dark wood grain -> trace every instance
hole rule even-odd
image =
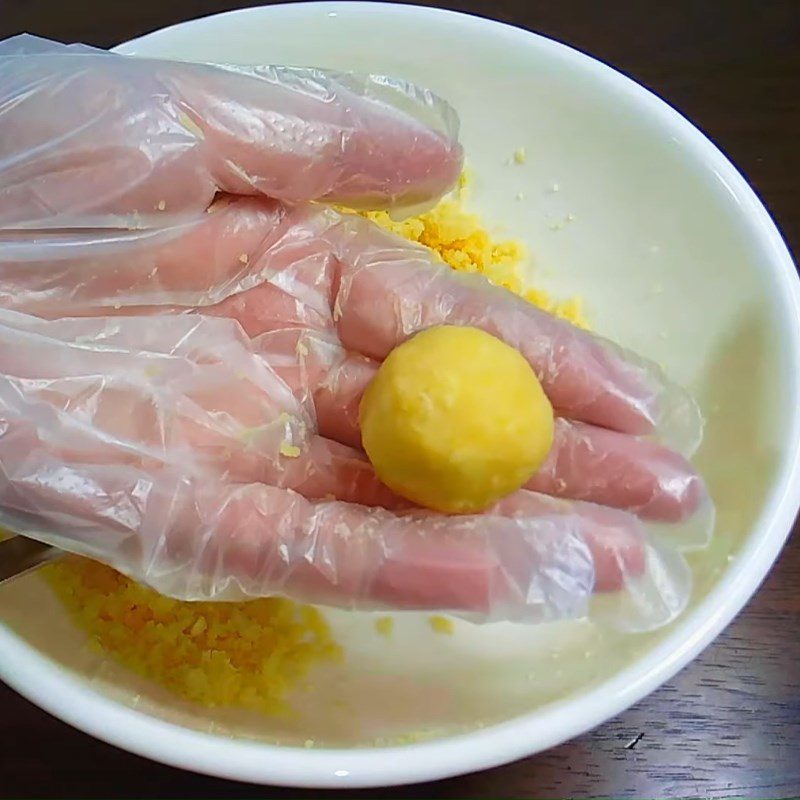
[[[798,529],[769,578],[741,616],[697,661],[646,700],[595,731],[542,755],[479,774],[423,786],[381,791],[381,797],[709,797],[788,798],[800,796],[800,534]],[[795,253],[800,245],[800,12],[799,2],[643,0],[535,2],[531,0],[477,0],[436,4],[490,16],[544,33],[609,62],[660,94],[708,133],[743,171],[770,208]],[[316,797],[320,793],[260,788],[201,777],[148,762],[77,733],[0,685],[0,797]],[[222,0],[0,0],[0,38],[24,30],[63,40],[75,40],[106,46],[184,19],[246,5]]]

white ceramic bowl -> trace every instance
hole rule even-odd
[[[643,697],[696,656],[738,612],[762,580],[785,540],[800,502],[800,289],[792,261],[771,219],[738,172],[708,140],[662,101],[611,69],[561,44],[494,22],[432,9],[365,3],[312,3],[251,9],[195,21],[157,32],[118,48],[127,54],[245,63],[303,64],[395,74],[429,86],[452,102],[462,116],[463,138],[475,179],[474,206],[499,228],[528,240],[537,281],[558,294],[583,294],[596,329],[659,360],[675,378],[693,387],[710,421],[698,460],[718,505],[718,528],[712,547],[693,558],[697,588],[688,612],[658,634],[625,637],[580,622],[531,628],[458,625],[454,637],[435,636],[415,614],[402,619],[391,643],[375,635],[369,614],[331,614],[332,623],[348,654],[346,664],[317,677],[318,688],[298,700],[298,715],[292,721],[204,712],[86,654],[80,637],[36,576],[0,590],[0,676],[33,702],[81,729],[137,753],[188,769],[257,782],[310,786],[367,786],[433,779],[498,764],[547,748],[597,725]],[[427,731],[430,741],[375,750],[375,739],[390,740],[411,731]],[[519,146],[529,154],[524,166],[507,162]],[[305,739],[321,744],[305,750]],[[569,213],[575,220],[558,228]]]

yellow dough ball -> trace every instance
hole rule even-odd
[[[500,340],[476,328],[441,326],[422,331],[390,353],[364,394],[359,411],[363,445],[380,479],[394,491],[418,504],[447,513],[468,513],[480,511],[522,486],[543,463],[553,441],[553,410],[534,372],[523,356]]]

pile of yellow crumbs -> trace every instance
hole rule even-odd
[[[588,328],[579,297],[561,301],[553,298],[547,293],[526,284],[524,270],[526,251],[524,244],[516,240],[495,240],[476,215],[465,208],[468,191],[468,181],[465,173],[461,179],[457,190],[427,213],[397,222],[385,211],[362,213],[368,218],[385,229],[429,248],[456,271],[480,273],[496,285],[504,287],[535,305],[582,328]]]
[[[184,698],[204,705],[245,708],[273,714],[286,711],[285,698],[290,690],[301,687],[312,666],[324,661],[337,661],[342,655],[320,611],[279,598],[265,598],[242,603],[184,602],[165,597],[133,581],[110,568],[84,558],[70,557],[45,569],[47,579],[79,627],[89,634],[91,645],[139,675],[159,683]]]
[[[313,666],[342,657],[323,616],[315,609],[273,597],[241,603],[183,602],[167,598],[126,578],[110,568],[82,558],[70,558],[46,568],[47,579],[80,628],[88,634],[92,646],[139,675],[163,685],[185,699],[207,706],[241,707],[271,714],[285,712],[287,697],[292,690],[301,689]],[[397,223],[386,212],[368,212],[364,215],[390,231],[430,248],[455,270],[481,273],[494,283],[507,288],[533,304],[585,328],[579,300],[555,301],[544,292],[524,286],[522,267],[525,256],[524,246],[516,241],[495,241],[476,216],[464,209],[464,180],[457,192],[426,213]],[[428,620],[432,632],[446,635],[454,632],[451,620],[435,615]],[[375,624],[376,633],[390,639],[394,625],[391,617],[380,617]]]

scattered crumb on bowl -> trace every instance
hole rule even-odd
[[[453,620],[447,617],[440,615],[433,615],[429,617],[428,621],[431,628],[435,633],[447,635],[453,635],[455,628]]]
[[[340,660],[341,653],[320,611],[279,598],[266,598],[240,603],[182,602],[161,595],[94,561],[70,557],[44,569],[47,579],[78,626],[90,636],[90,645],[142,676],[160,684],[184,698],[205,706],[233,706],[273,714],[287,711],[285,699],[289,691],[301,685],[315,663]]]
[[[393,220],[387,212],[364,212],[364,215],[382,227],[409,240],[417,242],[431,249],[450,266],[457,271],[480,273],[496,285],[504,287],[539,307],[582,328],[589,328],[580,298],[575,297],[564,300],[553,298],[546,292],[526,284],[524,266],[527,255],[525,245],[517,240],[495,240],[478,216],[467,209],[468,177],[464,174],[456,191],[427,213],[401,221]]]
[[[387,638],[391,638],[394,628],[394,619],[390,616],[383,616],[376,619],[374,623],[375,629],[378,634]]]

